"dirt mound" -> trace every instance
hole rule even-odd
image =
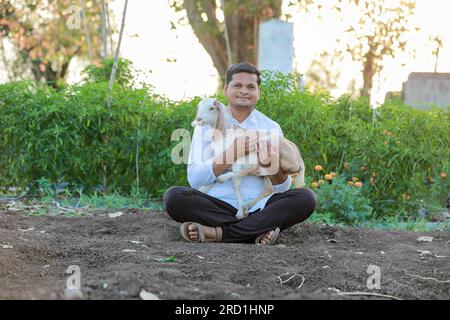
[[[139,299],[139,294],[143,289],[156,295],[161,299],[362,299],[380,297],[365,295],[342,295],[342,292],[368,292],[393,296],[405,299],[450,299],[450,234],[443,232],[420,233],[335,227],[323,225],[297,225],[281,233],[275,246],[258,246],[251,244],[184,243],[178,231],[178,224],[168,218],[167,214],[136,210],[122,210],[123,215],[113,218],[107,215],[113,211],[97,211],[81,217],[48,216],[31,217],[19,212],[0,211],[0,299],[64,299],[67,280],[70,275],[66,273],[69,266],[79,266],[81,274],[81,290],[85,299]],[[368,266],[380,267],[380,289],[368,289]],[[416,241],[419,236],[433,236],[432,242]]]

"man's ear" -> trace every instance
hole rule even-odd
[[[228,86],[229,85],[225,84],[223,90],[224,95],[227,97],[227,92]]]

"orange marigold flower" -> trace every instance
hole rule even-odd
[[[441,178],[443,178],[447,177],[447,174],[445,172],[441,172],[440,175]]]
[[[354,185],[354,186],[358,187],[362,187],[362,183],[358,181],[359,182],[355,182]]]
[[[352,180],[353,181],[355,182],[359,180],[357,177],[353,177]]]
[[[312,188],[318,188],[319,187],[319,183],[315,181],[311,183]]]
[[[350,186],[353,186],[354,182],[353,184],[353,181],[348,181],[348,183],[346,183]]]
[[[330,172],[330,174],[332,177],[336,177],[338,175],[334,172]]]
[[[325,177],[326,180],[332,180],[332,175],[330,174],[326,174]]]
[[[361,166],[361,170],[363,171],[367,169],[366,168],[365,166]]]
[[[343,166],[345,167],[343,168],[347,168],[345,169],[349,168],[349,163],[347,162],[345,162]]]
[[[317,165],[313,168],[317,171],[319,171],[323,170],[323,167],[321,165]]]

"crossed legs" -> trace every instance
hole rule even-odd
[[[309,189],[304,188],[298,189],[292,189],[282,193],[276,193],[271,196],[263,210],[252,213],[248,217],[241,219],[236,218],[237,209],[225,202],[216,198],[189,187],[180,186],[176,186],[168,189],[164,195],[164,201],[166,206],[167,212],[172,219],[179,222],[185,222],[189,221],[199,223],[207,227],[215,227],[220,226],[222,230],[222,242],[248,242],[254,240],[259,234],[268,233],[278,227],[283,230],[288,228],[307,219],[313,212],[316,206],[316,195]],[[193,226],[190,226],[190,233],[193,237],[197,236]],[[211,230],[205,229],[206,235]],[[212,238],[215,235],[209,234]]]

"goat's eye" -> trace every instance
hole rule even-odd
[[[212,107],[208,110],[213,111],[214,109],[214,107]]]

